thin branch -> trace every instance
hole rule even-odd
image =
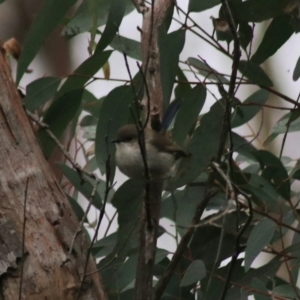
[[[155,290],[154,300],[158,300],[161,299],[163,293],[181,258],[195,230],[195,226],[198,224],[201,217],[208,203],[218,192],[215,188],[214,190],[209,190],[201,201],[197,207],[190,227],[182,237],[169,265],[167,266],[166,270],[159,280],[156,285]]]
[[[83,288],[83,284],[86,277],[87,269],[93,245],[98,237],[99,230],[105,213],[106,204],[108,199],[108,197],[110,190],[115,186],[110,184],[111,169],[110,160],[110,154],[108,154],[106,162],[106,186],[104,194],[104,199],[103,204],[100,211],[100,214],[96,229],[94,234],[90,245],[87,252],[85,263],[81,280],[76,299],[78,300],[80,296],[81,292]],[[107,139],[107,135],[106,138],[106,143],[108,143]]]
[[[23,217],[23,221],[22,240],[22,246],[21,255],[22,261],[21,259],[20,277],[19,296],[19,300],[23,299],[22,298],[22,294],[23,278],[24,267],[24,263],[25,257],[24,259],[25,247],[25,238],[26,220],[26,206],[27,202],[28,190],[29,177],[27,177],[26,182],[25,189],[24,202]]]

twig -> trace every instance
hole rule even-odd
[[[80,296],[83,286],[84,281],[86,277],[87,270],[88,264],[89,261],[92,248],[98,236],[98,234],[104,215],[109,193],[111,189],[112,189],[114,185],[110,185],[110,174],[111,176],[110,167],[111,169],[110,162],[110,155],[108,154],[106,162],[106,185],[103,204],[100,211],[100,214],[96,229],[94,234],[90,245],[87,252],[85,263],[81,280],[76,299],[78,300]],[[107,135],[106,137],[106,144],[107,142]]]
[[[36,123],[44,130],[57,146],[63,153],[66,159],[70,162],[72,166],[80,175],[84,174],[89,177],[95,180],[99,180],[99,178],[93,173],[85,171],[72,157],[69,152],[66,151],[64,146],[62,144],[56,137],[49,128],[49,126],[45,123],[40,120],[37,116],[30,112],[31,111],[26,110],[26,113],[30,119]]]
[[[26,220],[26,207],[27,201],[28,189],[29,177],[27,177],[26,182],[25,189],[24,204],[23,217],[23,221],[22,240],[22,249],[21,253],[22,261],[21,259],[20,277],[19,296],[19,300],[21,300],[22,296],[23,275],[24,267],[24,261],[25,243],[25,238]]]
[[[73,250],[73,247],[77,236],[82,230],[83,224],[91,207],[92,203],[96,193],[98,185],[99,185],[100,181],[96,180],[91,194],[90,196],[88,205],[80,222],[74,235],[73,235],[71,244],[68,252],[69,256],[70,256]]]
[[[194,232],[195,228],[199,221],[210,199],[214,197],[218,192],[215,188],[214,190],[209,190],[201,201],[197,207],[190,227],[182,237],[169,265],[167,266],[166,270],[162,276],[159,280],[156,285],[155,290],[154,300],[158,300],[161,299],[163,293],[166,287],[184,252]]]

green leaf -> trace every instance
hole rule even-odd
[[[231,300],[232,299],[240,299],[240,286],[249,286],[249,283],[254,279],[252,278],[256,278],[260,280],[265,283],[269,278],[273,278],[277,272],[282,262],[276,257],[273,259],[268,263],[259,268],[255,269],[252,269],[245,273],[241,274],[233,281],[239,284],[240,285],[236,287],[234,286],[230,289],[229,289],[227,295],[226,293],[226,298]]]
[[[254,158],[254,153],[257,151],[255,147],[244,138],[240,136],[234,132],[232,132],[231,137],[232,137],[233,147],[233,151],[238,153],[246,157],[252,161],[256,161],[255,156]]]
[[[183,160],[180,168],[173,182],[171,182],[171,186],[179,187],[191,182],[199,175],[200,175],[216,154],[219,144],[220,137],[223,125],[224,106],[224,102],[220,101],[213,105],[208,113],[203,116],[200,126],[195,130],[192,139],[188,148],[188,152],[190,153],[190,157]]]
[[[114,156],[115,146],[111,142],[112,139],[116,137],[116,135],[118,128],[127,123],[131,115],[130,114],[129,106],[133,103],[134,98],[132,88],[129,86],[120,86],[111,91],[106,97],[103,101],[100,111],[98,125],[97,123],[96,135],[95,150],[97,163],[100,170],[103,175],[106,171],[106,163],[108,156],[108,152],[111,156],[111,166],[114,166]]]
[[[243,49],[246,49],[249,44],[251,41],[253,37],[253,30],[251,26],[246,22],[241,22],[239,26],[238,35],[239,33],[240,42]]]
[[[192,262],[186,271],[181,281],[180,286],[187,286],[197,282],[206,277],[206,269],[204,263],[200,260],[196,260]]]
[[[285,15],[274,18],[265,32],[264,36],[257,50],[251,58],[251,62],[255,63],[258,65],[262,64],[266,59],[275,54],[278,49],[289,39],[294,32],[293,28],[290,24],[290,17]]]
[[[264,247],[268,245],[271,240],[274,233],[277,227],[275,223],[269,219],[265,218],[260,221],[254,228],[251,233],[247,242],[247,244],[245,252],[245,271],[248,271],[250,269],[251,265],[258,254],[262,251]]]
[[[261,165],[262,172],[262,176],[270,182],[281,196],[287,200],[290,200],[291,194],[289,177],[287,171],[278,157],[274,155],[270,152],[262,150],[256,152],[254,156],[257,158]]]
[[[61,79],[56,77],[44,77],[34,81],[27,85],[26,90],[26,96],[23,100],[25,106],[28,110],[32,111],[40,107],[41,106],[51,98],[55,93],[60,83]]]
[[[197,69],[200,74],[202,75],[207,79],[209,79],[215,81],[219,83],[229,83],[229,82],[224,76],[219,74],[219,72],[209,67],[203,62],[196,58],[190,57],[188,59],[188,63],[192,66]]]
[[[191,187],[187,187],[183,190],[176,190],[168,197],[162,202],[161,209],[161,216],[169,219],[175,222],[178,227],[177,230],[180,235],[182,235],[186,232],[186,228],[189,227],[194,214],[196,208],[199,203],[199,199],[204,196],[204,188],[201,186],[195,186]]]
[[[63,29],[62,34],[70,38],[81,33],[89,31],[92,27],[93,21],[89,7],[89,1],[83,1],[81,5],[78,8],[75,14],[69,22]],[[105,24],[107,19],[108,13],[110,6],[110,0],[98,0],[97,19],[97,28]]]
[[[55,100],[48,109],[44,115],[43,122],[47,124],[54,135],[59,139],[66,128],[71,121],[77,113],[79,108],[80,108],[83,90],[84,89],[76,89],[64,94]],[[38,132],[38,138],[45,155],[48,159],[50,156],[56,145],[54,143],[42,128]]]
[[[221,0],[200,0],[202,1],[196,0],[191,0],[189,1],[188,12],[198,12],[206,10],[211,8],[217,5],[221,4]]]
[[[281,134],[286,132],[288,127],[288,132],[295,132],[300,130],[300,112],[298,111],[294,111],[290,113],[288,113],[279,120],[271,130],[271,134]]]
[[[187,136],[189,132],[195,124],[202,108],[205,102],[206,96],[206,89],[201,85],[196,85],[193,89],[188,92],[184,97],[184,101],[181,105],[178,113],[177,114],[172,133],[172,137],[179,145],[183,145],[186,140]]]
[[[293,80],[296,81],[299,79],[300,75],[300,57],[299,57],[296,64],[293,74]]]
[[[113,268],[125,260],[128,256],[128,252],[138,248],[138,238],[140,227],[140,215],[143,203],[144,185],[137,181],[132,180],[128,180],[120,186],[113,196],[111,202],[118,212],[118,235],[116,243],[112,252],[103,259],[100,263],[100,267],[107,266],[108,263]],[[115,271],[111,273],[108,269],[109,274],[115,279]],[[101,273],[104,279],[104,274],[102,271]]]
[[[112,52],[113,51],[105,51],[103,52],[99,52],[90,57],[86,60],[74,71],[72,75],[69,76],[58,92],[59,96],[63,94],[72,90],[77,89],[84,86],[85,83],[89,81],[94,74],[100,70],[103,65],[107,62]]]
[[[81,33],[89,31],[93,27],[93,22],[92,15],[94,11],[91,11],[90,8],[89,1],[83,1],[81,5],[78,8],[75,14],[69,22],[64,28],[62,34],[67,37],[71,38]],[[111,6],[111,0],[92,0],[98,2],[96,6],[98,11],[96,13],[97,17],[96,21],[97,27],[104,25],[107,21],[109,10]],[[127,5],[125,15],[131,12],[135,8],[129,0]]]
[[[255,198],[264,203],[264,205],[276,205],[278,204],[279,196],[276,192],[274,188],[267,180],[260,176],[254,174],[250,174],[244,173],[243,174],[244,179],[248,182],[240,187],[251,193]]]
[[[84,212],[82,208],[79,204],[74,198],[69,195],[66,195],[71,205],[73,210],[77,217],[78,221],[81,221],[84,216]],[[84,222],[88,222],[87,217],[86,219],[85,217]]]
[[[262,89],[255,92],[244,101],[242,105],[238,106],[241,112],[241,114],[235,114],[232,120],[231,124],[232,128],[238,127],[246,123],[252,119],[262,108],[261,104],[265,104],[269,97],[269,92],[265,90]]]
[[[46,0],[48,1],[43,1],[43,5],[32,24],[24,44],[23,50],[19,59],[17,71],[16,82],[18,84],[27,68],[51,32],[59,23],[63,18],[71,7],[73,5],[76,3],[76,0]]]
[[[95,54],[100,53],[110,44],[117,32],[124,16],[127,2],[127,0],[111,0],[111,5],[106,24],[104,31],[102,34],[100,39],[96,47]]]
[[[137,41],[118,35],[116,35],[110,44],[110,45],[113,49],[125,54],[130,57],[137,60],[141,61],[141,43]]]
[[[58,164],[58,166],[63,173],[64,175],[76,189],[77,190],[88,200],[90,199],[93,190],[93,186],[94,182],[88,181],[87,180],[83,181],[81,176],[75,171],[71,168],[66,165],[62,164]],[[97,191],[94,198],[92,203],[96,208],[101,209],[102,207],[102,201],[97,188]],[[99,184],[102,185],[106,185],[103,181]]]
[[[117,239],[117,232],[115,232],[105,237],[100,240],[99,240],[93,244],[92,251],[94,259],[95,258],[100,258],[107,255],[112,252],[112,251],[115,246]]]
[[[169,34],[168,35],[165,29],[161,29],[159,35],[160,62],[161,76],[161,80],[163,92],[163,96],[164,110],[165,111],[169,104],[173,88],[174,82],[177,72],[179,60],[179,56],[183,48],[185,40],[185,30],[180,29]]]
[[[260,280],[256,278],[253,278],[251,284],[251,286],[255,292],[254,291],[254,296],[255,300],[270,300],[270,298],[268,290],[265,285],[265,283]]]
[[[250,0],[241,2],[242,1],[231,2],[232,9],[234,12],[234,16],[240,21],[255,22],[259,22],[270,19],[282,14],[285,8],[288,3],[288,0]]]
[[[190,253],[194,259],[198,259],[203,261],[203,262],[207,268],[214,263],[217,255],[220,240],[221,228],[213,226],[208,225],[204,225],[199,228],[197,228],[190,243]],[[231,234],[225,233],[222,243],[221,248],[219,259],[220,262],[226,258],[231,257],[233,249],[235,238],[235,234]],[[244,238],[240,239],[245,242]]]
[[[241,60],[239,63],[239,71],[245,76],[252,82],[258,85],[260,85],[268,87],[273,85],[272,81],[269,78],[262,68],[256,64],[250,61],[245,61]]]
[[[278,286],[273,289],[273,293],[277,296],[277,295],[283,297],[290,299],[297,299],[299,294],[300,294],[300,289],[296,286],[292,286],[292,284],[286,284]],[[297,294],[296,292],[297,289]]]
[[[182,98],[192,90],[191,86],[188,82],[188,80],[184,73],[178,65],[177,72],[177,78],[179,82],[178,83],[174,90],[175,94],[175,98]]]

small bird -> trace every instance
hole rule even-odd
[[[188,156],[180,147],[163,133],[146,128],[144,131],[146,154],[146,159],[151,179],[161,179],[160,180],[168,178],[174,169],[176,160],[182,157]],[[112,142],[116,143],[116,152],[115,156],[117,165],[122,173],[133,179],[144,179],[145,169],[138,141],[138,132],[135,124],[122,126],[117,133],[117,139],[113,140]]]

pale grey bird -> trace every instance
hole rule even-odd
[[[175,166],[175,161],[179,158],[187,155],[180,147],[163,133],[148,129],[144,130],[147,163],[151,179],[165,179],[169,177],[174,170]],[[116,152],[115,156],[117,165],[122,173],[133,179],[144,179],[145,169],[138,141],[138,132],[135,125],[125,125],[120,128],[117,133],[117,139],[113,140],[112,142],[116,143]]]

